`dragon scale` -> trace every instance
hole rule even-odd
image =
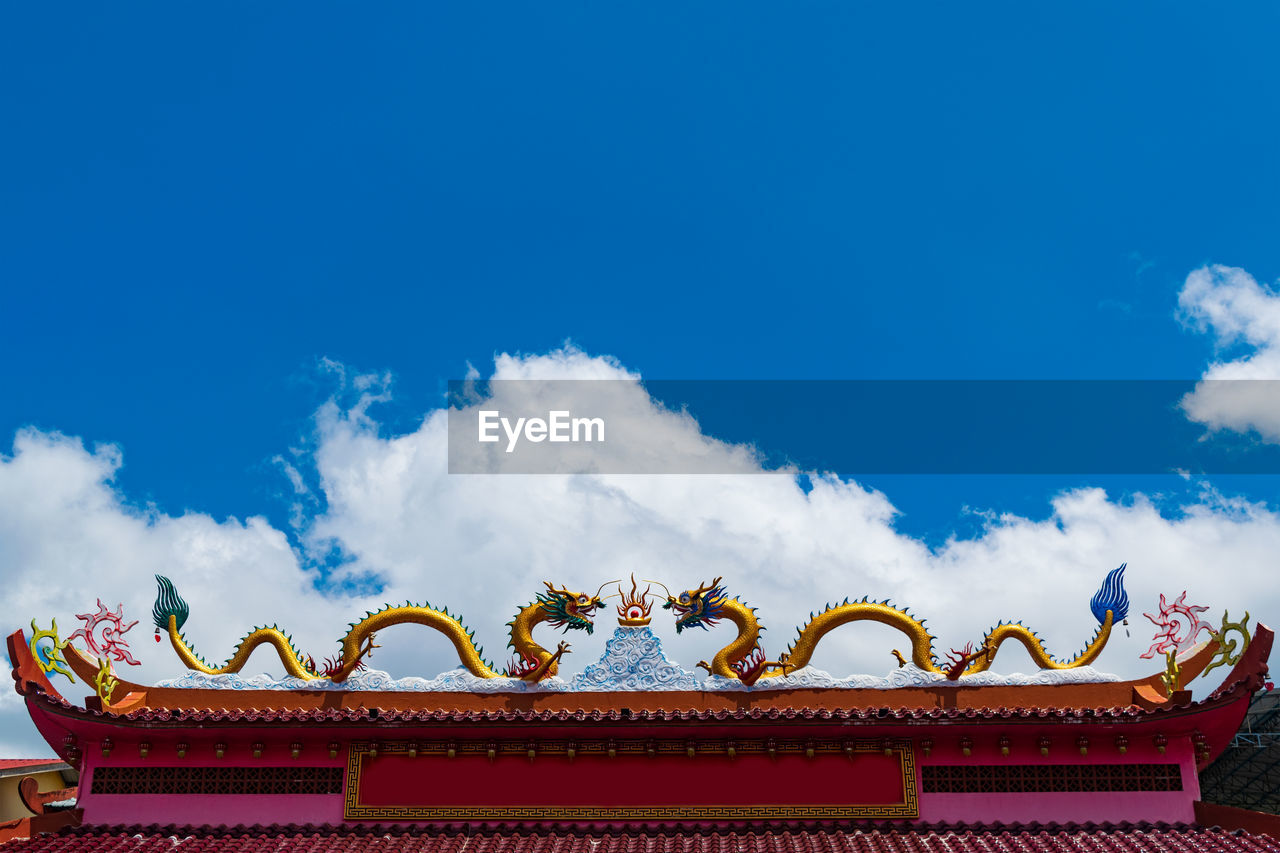
[[[821,639],[829,632],[843,625],[858,621],[873,621],[901,631],[911,643],[911,659],[914,665],[926,671],[939,672],[933,652],[933,637],[920,620],[886,602],[859,601],[853,602],[846,601],[837,605],[828,605],[823,612],[813,615],[808,623],[798,630],[798,637],[787,650],[786,661],[794,667],[800,668],[808,665]],[[765,677],[771,677],[778,673],[768,673]]]
[[[799,636],[788,649],[785,659],[793,668],[800,668],[808,665],[819,642],[827,633],[843,625],[858,621],[874,621],[899,630],[908,638],[911,646],[911,661],[916,667],[929,672],[945,674],[946,670],[938,665],[933,649],[934,638],[920,620],[886,602],[847,601],[837,605],[829,605],[824,611],[813,616],[799,632]],[[979,647],[990,651],[976,656],[961,673],[968,676],[989,669],[1002,643],[1011,640],[1023,645],[1039,669],[1067,669],[1087,665],[1096,659],[1108,640],[1113,620],[1113,612],[1107,611],[1103,622],[1083,650],[1068,661],[1058,661],[1050,655],[1036,633],[1020,623],[1001,623],[987,632]],[[762,677],[772,677],[782,673],[772,672]]]
[[[1072,659],[1060,662],[1049,654],[1038,635],[1020,622],[1002,622],[987,632],[977,652],[959,653],[959,659],[947,668],[940,667],[933,648],[935,638],[919,619],[885,601],[848,601],[825,607],[798,630],[798,637],[776,662],[765,662],[759,647],[762,630],[754,610],[735,598],[728,598],[718,579],[669,598],[663,607],[677,611],[677,632],[690,627],[706,628],[723,618],[735,623],[739,634],[717,653],[707,668],[716,676],[739,679],[751,684],[758,679],[776,677],[808,665],[822,638],[838,627],[857,621],[873,621],[901,631],[911,644],[911,661],[919,669],[953,678],[989,670],[1001,646],[1008,640],[1021,644],[1039,668],[1059,670],[1089,665],[1099,656],[1109,638],[1114,622],[1128,614],[1128,599],[1123,587],[1124,564],[1110,572],[1089,604],[1099,626],[1086,646]]]
[[[199,655],[181,631],[190,611],[167,577],[157,576],[159,590],[152,616],[158,632],[165,629],[177,654],[187,668],[210,675],[240,672],[259,645],[271,645],[289,675],[304,680],[329,679],[337,683],[346,680],[373,648],[374,633],[398,624],[418,624],[438,631],[451,641],[463,666],[477,678],[496,678],[508,675],[495,670],[485,659],[471,632],[459,619],[444,609],[410,603],[382,608],[353,624],[340,642],[341,650],[338,660],[318,672],[311,658],[304,658],[288,636],[276,626],[257,628],[242,639],[226,663],[214,668]],[[591,613],[602,603],[599,597],[546,585],[547,590],[519,611],[510,625],[510,643],[524,665],[516,675],[524,680],[541,680],[555,674],[559,657],[569,648],[565,642],[556,652],[548,651],[532,639],[532,629],[545,621],[559,628],[592,631]]]
[[[363,657],[365,643],[371,643],[374,633],[397,624],[419,624],[442,633],[453,645],[463,666],[472,674],[480,678],[502,677],[502,673],[495,671],[483,657],[482,649],[476,645],[473,632],[468,630],[459,619],[448,613],[446,609],[437,609],[428,605],[407,604],[399,606],[388,606],[378,611],[369,613],[358,622],[354,623],[341,642],[341,654],[338,670],[330,678],[336,682],[344,681],[356,667],[358,661]]]
[[[265,644],[273,647],[286,671],[290,676],[306,680],[312,680],[320,677],[308,665],[292,642],[291,638],[274,626],[257,628],[243,638],[225,664],[219,667],[212,667],[198,654],[180,631],[177,616],[168,615],[166,627],[172,645],[182,662],[190,669],[209,675],[239,673],[258,646]]]
[[[724,615],[738,627],[738,635],[730,644],[719,650],[713,658],[709,669],[712,674],[726,678],[739,678],[739,674],[730,665],[746,658],[758,645],[760,632],[764,630],[755,616],[755,611],[735,598],[724,601]]]
[[[1042,669],[1068,669],[1091,664],[1102,651],[1109,638],[1115,618],[1114,611],[1107,610],[1103,621],[1097,628],[1093,637],[1076,656],[1067,661],[1058,661],[1048,653],[1038,635],[1020,623],[1002,623],[991,630],[984,638],[983,645],[992,650],[987,654],[964,671],[966,675],[987,670],[991,665],[1001,644],[1007,640],[1014,640],[1022,644],[1038,667]]]

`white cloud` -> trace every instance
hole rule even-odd
[[[126,636],[150,679],[179,673],[170,645],[153,642],[149,615],[155,592],[152,574],[172,576],[196,611],[187,631],[199,635],[207,658],[228,654],[245,627],[280,619],[292,612],[295,602],[338,624],[348,608],[328,602],[313,589],[286,536],[261,518],[216,520],[194,512],[175,517],[129,504],[111,483],[123,460],[118,449],[106,445],[88,451],[77,438],[28,430],[17,433],[10,458],[0,457],[0,579],[6,591],[5,632],[24,627],[29,637],[32,616],[45,628],[55,616],[63,638],[81,625],[74,614],[94,612],[96,597],[111,607],[123,602],[125,616],[140,623]],[[25,710],[0,702],[0,744],[16,750],[21,745],[47,752],[25,720]],[[70,698],[88,694],[89,687],[59,683]],[[125,666],[120,675],[137,679],[139,670]]]
[[[1280,332],[1280,295],[1239,268],[1214,265],[1191,272],[1178,296],[1182,320],[1199,332],[1212,334],[1218,348],[1246,348],[1242,356],[1209,364],[1195,390],[1183,398],[1181,405],[1189,418],[1214,430],[1230,430],[1243,433],[1255,431],[1266,441],[1280,444],[1280,382]]]
[[[225,659],[245,630],[278,621],[317,660],[333,652],[348,623],[381,601],[428,600],[462,612],[495,663],[503,663],[507,620],[546,580],[593,591],[601,582],[633,573],[684,588],[722,574],[729,589],[760,609],[766,651],[776,655],[810,611],[843,596],[890,598],[927,618],[939,639],[939,653],[977,639],[998,619],[1020,618],[1041,631],[1052,653],[1069,657],[1094,633],[1087,602],[1108,569],[1128,560],[1133,638],[1119,630],[1098,665],[1129,677],[1153,671],[1151,662],[1138,660],[1152,631],[1140,614],[1162,593],[1188,589],[1191,601],[1263,616],[1277,612],[1280,594],[1267,578],[1280,542],[1280,517],[1261,505],[1206,491],[1169,518],[1144,497],[1118,501],[1093,488],[1059,494],[1042,522],[1011,515],[987,517],[981,535],[933,549],[895,530],[891,497],[835,477],[815,477],[807,494],[791,477],[774,475],[602,476],[448,475],[445,412],[432,410],[410,434],[382,436],[374,402],[389,394],[387,380],[346,375],[345,382],[364,396],[353,405],[326,404],[317,414],[314,446],[286,469],[298,495],[307,493],[301,476],[311,477],[323,510],[308,500],[296,541],[261,518],[217,520],[195,512],[175,517],[129,504],[112,483],[123,459],[113,447],[85,448],[77,439],[31,431],[18,433],[11,458],[0,458],[0,578],[7,591],[9,630],[56,615],[65,635],[77,625],[72,614],[92,609],[95,596],[143,621],[130,636],[144,667],[124,675],[150,681],[177,673],[179,667],[168,645],[150,640],[151,574],[167,574],[192,606],[186,634],[210,661]],[[863,624],[829,636],[814,663],[835,673],[886,673],[903,638],[880,626]],[[456,664],[447,641],[418,625],[384,631],[373,663],[398,675],[435,674]],[[567,347],[546,355],[497,357],[493,378],[574,377],[638,379],[616,362]],[[692,419],[654,409],[649,453],[670,447],[749,460],[750,452],[703,436]],[[732,625],[676,637],[669,612],[657,610],[654,622],[669,656],[689,667],[732,639]],[[343,560],[327,572],[337,588],[356,589],[371,576],[385,587],[377,596],[326,596],[315,590],[315,560],[336,550]],[[567,672],[596,660],[612,628],[605,613],[594,636],[574,632]],[[0,748],[39,743],[13,702],[0,704]],[[1021,649],[1010,646],[998,658],[998,671],[1027,671],[1031,666]],[[254,658],[248,673],[279,668],[266,650]]]
[[[1265,612],[1267,554],[1280,545],[1280,520],[1264,506],[1207,493],[1167,518],[1148,499],[1113,500],[1097,489],[1057,495],[1050,518],[1040,522],[1009,515],[987,520],[982,535],[933,550],[894,529],[896,511],[888,496],[838,478],[818,477],[807,495],[790,477],[759,475],[677,477],[613,476],[578,477],[452,476],[446,474],[445,415],[434,411],[413,434],[382,438],[375,423],[330,410],[322,422],[316,460],[329,506],[304,537],[312,549],[337,543],[351,560],[343,572],[378,574],[396,588],[465,603],[465,612],[491,647],[519,594],[526,597],[545,579],[592,590],[599,581],[631,573],[686,587],[718,575],[758,609],[767,626],[766,651],[780,651],[794,627],[828,599],[867,595],[891,598],[930,618],[944,650],[977,638],[999,618],[1023,618],[1044,633],[1053,653],[1072,655],[1094,630],[1087,602],[1106,571],[1127,560],[1136,620],[1131,640],[1119,634],[1102,665],[1132,676],[1151,666],[1135,660],[1150,633],[1140,614],[1163,591],[1191,590],[1189,597],[1237,611]],[[567,348],[545,356],[498,357],[493,378],[635,378],[616,363]],[[817,663],[837,671],[883,671],[900,636],[866,624],[831,637]],[[696,422],[652,416],[650,449],[701,447],[708,454],[740,452],[699,434]],[[670,655],[686,664],[706,657],[728,640],[732,627],[675,638],[665,614],[657,619]],[[573,637],[576,667],[594,659],[603,638]],[[1000,669],[1027,667],[1027,661],[1012,647],[1001,654]]]

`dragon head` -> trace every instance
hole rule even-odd
[[[716,623],[724,614],[724,603],[728,597],[724,587],[720,585],[721,577],[717,577],[709,584],[701,585],[696,589],[687,590],[676,597],[668,593],[667,601],[663,604],[664,609],[674,610],[677,615],[676,626],[677,634],[686,628],[700,627],[705,630]]]
[[[572,629],[584,630],[589,634],[593,633],[594,623],[591,617],[596,609],[603,606],[603,601],[599,594],[604,585],[593,595],[555,587],[550,582],[544,582],[547,589],[546,593],[537,593],[537,601],[541,606],[547,620],[552,626],[562,628],[566,631]]]

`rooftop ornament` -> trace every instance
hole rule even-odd
[[[1185,589],[1174,602],[1168,603],[1164,593],[1160,593],[1158,614],[1143,613],[1145,617],[1157,627],[1151,647],[1139,657],[1149,660],[1158,654],[1164,655],[1171,651],[1177,654],[1191,647],[1200,633],[1207,630],[1211,636],[1215,633],[1210,624],[1200,619],[1199,614],[1208,610],[1208,606],[1188,605],[1185,600],[1187,594]]]
[[[56,619],[52,620],[51,630],[44,630],[37,627],[35,619],[31,619],[31,626],[33,634],[29,642],[29,649],[38,666],[46,675],[56,673],[63,675],[74,684],[75,680],[62,651],[69,645],[69,640],[61,640],[58,635]],[[49,645],[39,645],[44,640],[49,640]]]
[[[1234,666],[1248,649],[1250,642],[1250,636],[1248,625],[1250,615],[1247,610],[1242,620],[1238,622],[1229,621],[1228,611],[1224,610],[1222,624],[1215,633],[1216,638],[1219,644],[1219,650],[1213,661],[1206,666],[1202,674],[1206,676],[1208,672],[1216,667],[1224,665]],[[1229,631],[1239,632],[1242,643],[1237,651],[1237,640],[1226,638]]]
[[[104,706],[109,706],[115,690],[119,683],[118,679],[114,674],[110,659],[98,657],[99,668],[94,686],[96,694]]]
[[[304,680],[326,679],[339,684],[363,664],[376,645],[372,644],[375,632],[404,623],[418,624],[439,631],[452,641],[463,666],[478,678],[512,677],[534,682],[556,675],[558,661],[570,648],[563,640],[552,653],[532,640],[532,629],[543,622],[566,631],[583,630],[590,634],[594,628],[593,613],[604,604],[599,594],[610,580],[593,595],[545,583],[546,591],[538,593],[533,601],[519,610],[510,624],[510,645],[515,654],[507,672],[498,672],[484,659],[482,650],[458,616],[428,604],[389,605],[351,624],[350,629],[341,641],[341,656],[318,672],[311,656],[303,657],[288,635],[275,626],[255,628],[242,639],[226,663],[216,667],[206,663],[180,632],[189,616],[189,607],[168,578],[157,575],[158,593],[152,614],[158,638],[165,631],[180,659],[189,669],[210,675],[240,672],[257,646],[266,644],[274,648],[288,675]]]
[[[643,593],[638,591],[638,586],[634,574],[631,574],[631,588],[629,592],[624,592],[619,584],[619,595],[622,602],[617,606],[618,624],[624,627],[641,627],[649,625],[651,621],[651,611],[652,605],[648,603],[648,599],[651,594],[651,586],[647,586]]]
[[[79,638],[83,640],[86,647],[96,657],[105,658],[135,666],[141,665],[133,657],[128,643],[122,636],[138,624],[137,620],[125,623],[123,615],[123,604],[119,604],[115,612],[107,609],[100,599],[96,600],[98,611],[92,614],[77,614],[76,618],[85,623],[68,637],[68,642]]]
[[[933,651],[934,638],[921,620],[885,601],[843,601],[815,614],[798,631],[798,637],[776,661],[767,661],[760,645],[760,634],[764,629],[756,618],[756,610],[738,599],[729,597],[719,578],[675,596],[668,590],[664,608],[675,611],[677,634],[688,628],[707,629],[725,618],[737,625],[738,636],[716,654],[711,663],[699,663],[714,675],[751,684],[762,678],[771,678],[808,665],[820,640],[833,629],[855,621],[875,621],[903,631],[911,643],[911,662],[921,670],[945,675],[950,681],[989,669],[1002,643],[1011,639],[1023,645],[1040,669],[1066,669],[1089,665],[1099,656],[1107,641],[1114,623],[1127,617],[1129,602],[1123,586],[1124,564],[1109,573],[1089,605],[1100,626],[1088,644],[1072,659],[1060,662],[1049,655],[1037,634],[1020,623],[1000,623],[986,634],[976,653],[970,643],[961,651],[953,651],[949,667],[941,667]]]

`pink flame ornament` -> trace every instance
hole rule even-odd
[[[123,604],[119,604],[115,612],[110,611],[97,599],[98,612],[94,614],[77,614],[76,618],[84,622],[84,626],[72,633],[68,638],[68,642],[78,637],[82,639],[90,652],[98,658],[106,658],[136,666],[141,664],[131,656],[128,643],[122,636],[137,624],[137,620],[125,624],[122,612]],[[94,636],[100,629],[100,636]]]
[[[1194,644],[1198,635],[1203,631],[1208,631],[1212,635],[1214,631],[1213,627],[1200,619],[1198,614],[1208,610],[1207,606],[1189,605],[1185,603],[1186,590],[1172,603],[1168,603],[1164,594],[1160,593],[1158,617],[1148,613],[1143,615],[1157,627],[1152,646],[1140,658],[1149,659],[1159,654],[1163,655],[1170,651],[1177,653],[1184,651]]]

